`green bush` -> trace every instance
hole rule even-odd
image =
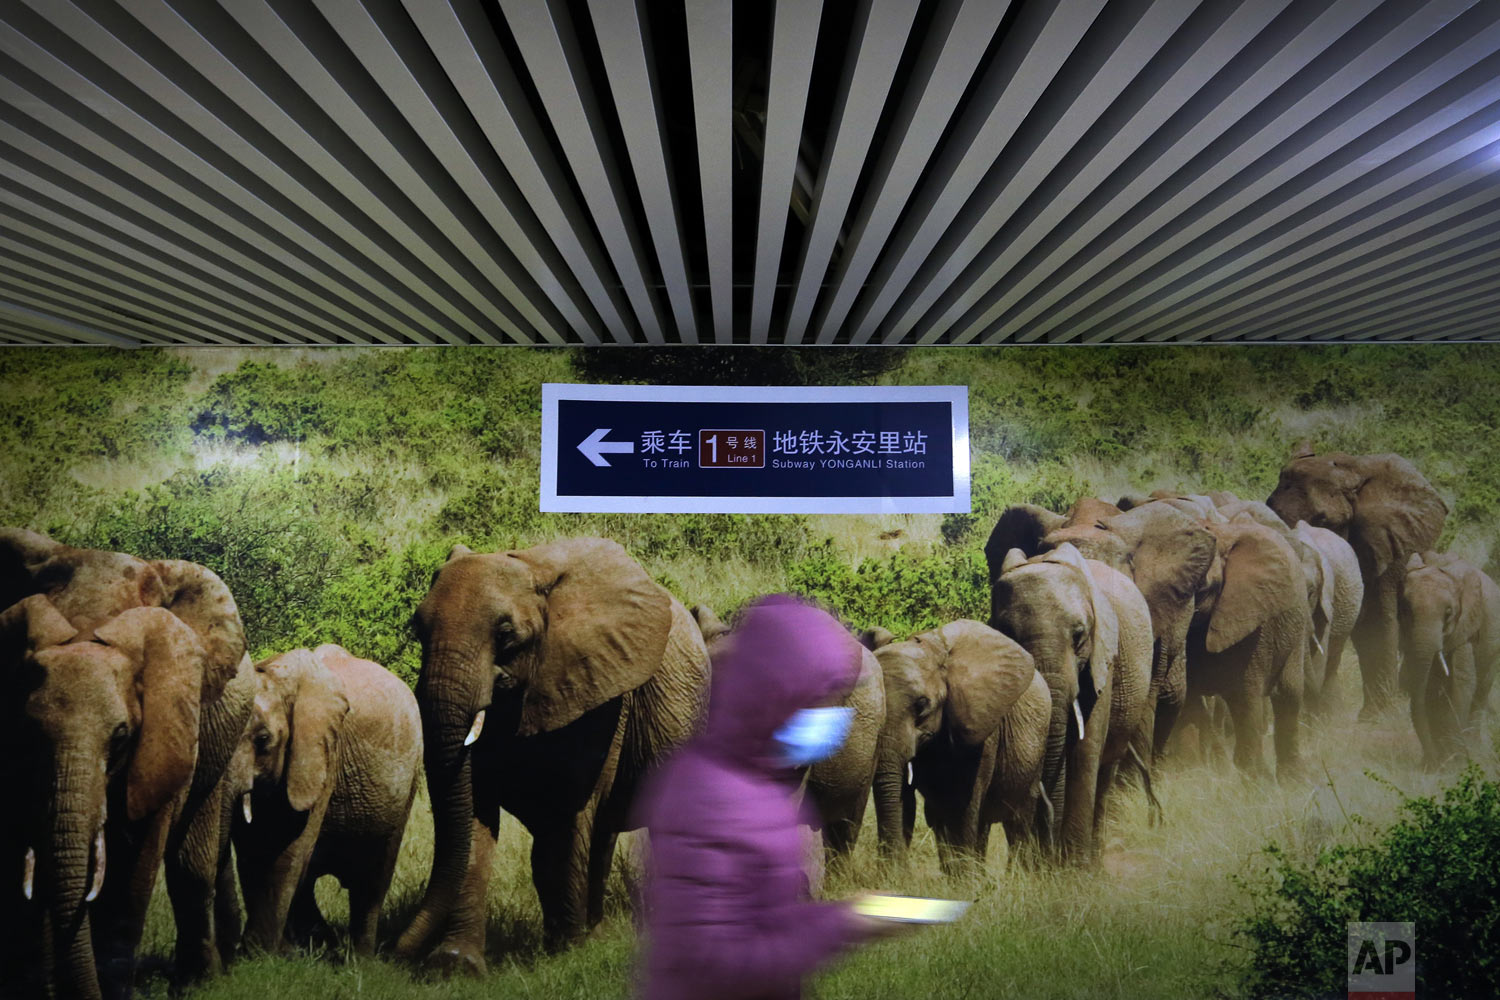
[[[1252,894],[1251,910],[1239,919],[1234,931],[1249,955],[1241,976],[1247,993],[1256,997],[1342,997],[1346,994],[1347,923],[1354,921],[1415,921],[1419,997],[1492,997],[1500,984],[1500,787],[1472,765],[1438,798],[1406,798],[1398,822],[1371,839],[1325,848],[1309,861],[1300,861],[1274,844],[1265,850],[1263,868],[1242,881]]]
[[[982,554],[975,551],[942,551],[924,556],[900,549],[884,560],[868,558],[855,567],[835,549],[831,541],[825,541],[788,569],[789,589],[824,604],[854,628],[885,627],[900,637],[936,627],[960,618],[987,619],[989,598],[987,569]]]

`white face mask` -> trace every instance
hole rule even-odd
[[[854,714],[854,709],[847,707],[805,708],[794,713],[773,736],[782,748],[782,760],[790,766],[803,766],[825,759],[835,753],[847,737]]]

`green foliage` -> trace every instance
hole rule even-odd
[[[236,370],[217,379],[204,398],[206,405],[195,418],[193,427],[197,433],[211,437],[227,437],[255,444],[278,441],[304,441],[309,434],[326,431],[329,425],[330,407],[326,401],[327,381],[322,371],[308,363],[289,368],[273,363],[247,362]]]
[[[1400,820],[1373,839],[1327,847],[1305,863],[1275,845],[1265,848],[1262,870],[1247,879],[1252,905],[1235,928],[1250,957],[1243,973],[1244,986],[1251,996],[1310,997],[1343,996],[1346,990],[1347,924],[1352,921],[1412,921],[1416,923],[1418,995],[1451,997],[1492,996],[1500,975],[1500,796],[1500,787],[1472,765],[1439,797],[1412,797],[1403,801]]]
[[[35,527],[70,541],[204,562],[231,582],[257,653],[334,640],[410,674],[416,662],[406,623],[436,561],[458,540],[489,551],[584,533],[616,538],[684,600],[713,599],[722,614],[762,590],[798,583],[843,606],[864,623],[913,629],[984,611],[983,581],[965,576],[1000,511],[1017,502],[1063,511],[1081,496],[1170,489],[1228,489],[1249,497],[1268,495],[1291,443],[1306,437],[1323,449],[1400,452],[1420,467],[1451,505],[1443,540],[1485,547],[1500,525],[1500,355],[1484,347],[1342,347],[1285,349],[1185,349],[763,350],[746,347],[654,350],[409,350],[256,352],[248,360],[157,351],[13,351],[0,354],[0,522]],[[972,512],[917,520],[897,554],[859,563],[865,529],[830,531],[840,542],[814,546],[827,522],[799,515],[540,514],[537,503],[541,383],[574,380],[810,384],[846,383],[965,384],[970,390]]]
[[[56,537],[71,544],[127,552],[149,559],[166,558],[184,559],[206,565],[220,575],[235,597],[253,657],[290,649],[320,608],[330,569],[348,566],[358,557],[353,539],[341,526],[370,518],[376,505],[377,484],[319,474],[297,476],[287,469],[268,472],[220,467],[201,473],[183,472],[140,493],[129,493],[100,512],[89,528],[76,532],[59,532]]]
[[[883,560],[868,558],[853,567],[828,541],[813,547],[807,557],[789,566],[787,577],[791,589],[823,604],[855,628],[884,627],[901,636],[940,626],[960,618],[987,619],[989,600],[987,569],[981,554],[973,551],[942,551],[919,556],[902,549]]]

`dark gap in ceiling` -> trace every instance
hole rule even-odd
[[[708,267],[701,185],[685,7],[683,0],[657,0],[639,6],[646,18],[661,104],[665,150],[681,220],[682,246],[692,306],[703,340],[711,339],[712,304],[707,279]]]
[[[566,0],[565,5],[554,7],[560,30],[565,30],[570,21],[587,76],[577,83],[585,94],[585,107],[591,97],[596,120],[603,133],[600,137],[600,155],[606,158],[606,170],[611,160],[619,180],[618,186],[625,198],[619,207],[628,227],[638,235],[642,267],[648,290],[664,320],[664,333],[670,343],[677,340],[665,289],[665,284],[658,255],[654,245],[616,104],[586,0]],[[633,2],[633,0],[612,0],[612,2]]]

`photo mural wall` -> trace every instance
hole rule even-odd
[[[1065,559],[1110,559],[1100,531],[1139,540],[1151,518],[1184,516],[1208,528],[1221,556],[1191,585],[1211,603],[1186,608],[1177,641],[1151,587],[1145,547],[1118,554],[1135,581],[1110,641],[1141,644],[1140,696],[1122,769],[1134,770],[1110,829],[1074,818],[1057,837],[1062,849],[1082,837],[1093,864],[1128,888],[1094,929],[1105,936],[1187,894],[1186,915],[1164,917],[1161,938],[1120,933],[1121,951],[1081,963],[1103,979],[1178,948],[1176,919],[1203,940],[1201,953],[1162,961],[1141,995],[1187,995],[1215,977],[1251,974],[1216,962],[1224,941],[1200,930],[1258,835],[1208,848],[1235,820],[1182,818],[1240,801],[1266,830],[1323,807],[1317,782],[1268,803],[1226,784],[1214,753],[1264,780],[1386,766],[1425,787],[1462,737],[1410,712],[1397,682],[1398,652],[1399,581],[1456,558],[1494,576],[1500,520],[1500,352],[1488,346],[1345,346],[1062,349],[666,349],[10,350],[0,353],[0,525],[45,535],[8,534],[5,605],[54,588],[53,607],[12,608],[5,633],[84,656],[101,643],[124,660],[171,641],[200,658],[191,691],[206,713],[258,713],[246,736],[178,763],[128,733],[120,753],[160,753],[121,799],[135,823],[174,808],[172,824],[197,823],[176,797],[212,756],[217,776],[240,768],[238,790],[278,780],[294,813],[317,809],[336,845],[339,820],[327,776],[265,771],[297,719],[362,712],[381,730],[374,746],[398,771],[382,822],[391,865],[375,864],[377,896],[352,897],[333,922],[354,948],[420,961],[442,951],[455,967],[482,973],[506,948],[569,943],[600,917],[598,893],[554,902],[533,893],[525,833],[499,834],[491,899],[526,896],[509,918],[530,929],[499,947],[483,925],[455,932],[453,912],[471,912],[433,887],[462,881],[463,866],[446,871],[439,789],[420,790],[422,739],[471,743],[490,727],[546,732],[585,714],[565,688],[513,718],[463,712],[440,720],[411,697],[438,614],[428,593],[461,585],[444,567],[452,553],[530,550],[530,572],[576,579],[584,567],[661,611],[672,685],[700,691],[709,670],[704,646],[757,594],[793,590],[831,609],[872,648],[865,683],[885,688],[883,712],[894,712],[903,639],[967,619],[1022,636],[1028,600],[1055,606],[1066,597],[1028,594],[1013,570]],[[967,385],[973,511],[945,515],[541,513],[538,503],[541,389],[543,382],[684,385]],[[1281,657],[1347,656],[1337,684],[1298,686],[1297,703],[1237,701],[1232,682],[1187,694],[1180,672],[1198,642],[1206,663],[1272,622],[1273,613],[1242,627],[1212,614],[1245,578],[1226,554],[1301,520],[1353,543],[1319,557],[1315,532],[1285,549],[1323,567],[1304,593],[1299,576],[1286,615],[1311,615]],[[38,566],[60,559],[51,543],[123,554],[109,571],[162,592],[130,615],[92,620]],[[292,896],[264,873],[301,832],[274,847],[238,847],[248,941],[278,949]],[[195,916],[157,900],[144,942],[191,976],[220,972],[233,955],[182,934]],[[1009,962],[981,928],[1034,926],[1023,903],[1000,892],[947,947],[979,969]],[[850,852],[869,798],[873,810],[846,889],[883,879],[872,844],[881,803],[867,770],[829,843]],[[821,995],[906,995],[917,986],[876,954],[824,977]],[[1104,681],[1086,672],[1036,691],[1076,743]],[[1198,784],[1159,766],[1164,721],[1200,735],[1186,756],[1216,777]],[[618,996],[630,978],[629,921],[609,940],[605,973],[578,995]],[[24,959],[7,974],[69,983],[77,995],[95,995],[99,976],[55,954],[40,972]],[[1002,821],[1012,841],[1033,821],[1045,740]],[[103,872],[103,846],[84,847],[78,895],[129,909]],[[955,869],[917,834],[913,849],[932,869],[904,886],[936,895]],[[12,836],[3,846],[24,869],[26,891],[57,874],[29,842]],[[1187,890],[1159,865],[1162,842],[1206,858]],[[660,755],[690,732],[697,703],[662,710]],[[1056,915],[1084,890],[1047,885],[1052,936],[1078,934],[1077,920]],[[609,700],[640,686],[626,666],[596,694]],[[1298,832],[1303,848],[1335,840],[1334,818]],[[536,820],[528,834],[566,839],[569,828]],[[890,994],[858,991],[872,973],[890,979]],[[113,865],[154,867],[161,855],[122,856]],[[1248,748],[1250,729],[1271,733],[1264,756]],[[230,825],[228,797],[201,810]],[[1038,988],[1059,969],[1033,960]],[[615,872],[610,905],[629,905]],[[1322,735],[1315,718],[1335,718],[1338,736]],[[318,688],[330,675],[343,681],[337,698]],[[222,615],[227,592],[238,620]]]

